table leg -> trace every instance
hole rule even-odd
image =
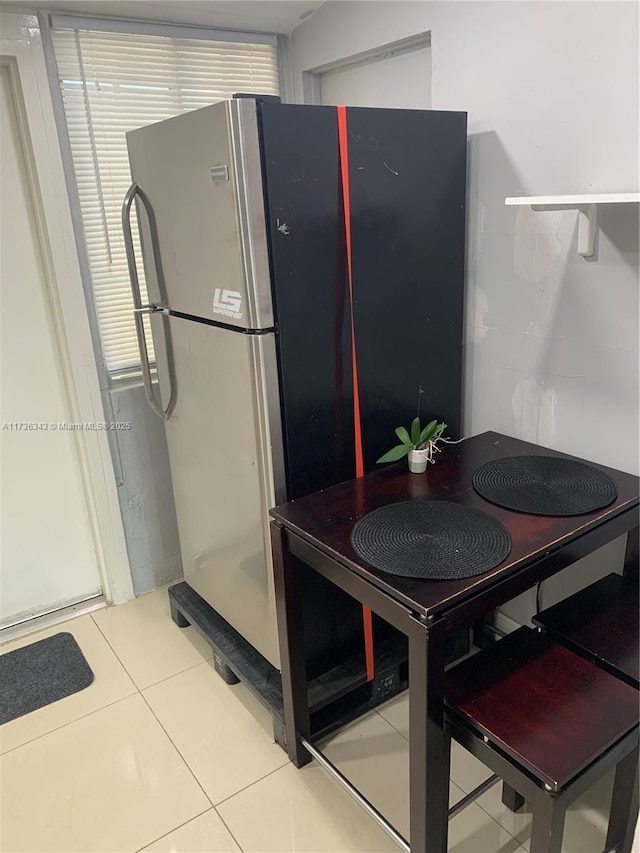
[[[614,850],[620,853],[629,853],[632,849],[633,837],[638,815],[639,786],[638,775],[638,760],[639,750],[637,746],[633,751],[626,756],[617,766],[616,771],[612,796],[608,829],[605,850],[610,851]]]
[[[541,789],[539,793],[532,801],[532,809],[533,815],[531,837],[529,847],[530,853],[561,853],[563,834],[567,805],[565,800],[548,795]]]
[[[410,717],[410,848],[413,853],[446,853],[448,832],[448,806],[450,739],[443,730],[444,638],[417,621],[409,636],[409,695]]]
[[[290,759],[299,768],[311,761],[311,755],[301,744],[299,737],[310,738],[310,722],[304,638],[300,603],[299,576],[296,570],[296,561],[287,548],[285,529],[272,522],[271,527],[272,550],[281,669],[287,751]]]
[[[511,812],[516,813],[522,809],[525,803],[524,797],[512,787],[505,782],[503,782],[502,791],[502,802]]]
[[[626,578],[633,578],[637,583],[639,571],[639,529],[637,526],[628,532],[623,575]]]

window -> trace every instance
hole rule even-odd
[[[125,132],[229,97],[236,92],[279,93],[275,37],[256,35],[256,41],[229,41],[230,33],[217,33],[221,40],[91,30],[78,28],[61,29],[55,20],[52,35],[77,186],[96,312],[105,362],[111,374],[138,367],[139,359],[133,321],[133,308],[121,224],[121,202],[131,182]],[[139,268],[144,297],[143,270]],[[238,33],[237,38],[252,38]]]

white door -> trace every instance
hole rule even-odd
[[[98,595],[102,589],[78,455],[79,434],[59,427],[72,420],[47,276],[47,240],[42,234],[42,218],[37,216],[38,197],[34,192],[31,152],[25,147],[24,124],[19,122],[18,90],[12,84],[10,66],[0,66],[0,372],[0,507],[1,511],[0,592],[0,626]]]
[[[382,49],[373,56],[347,63],[316,74],[316,91],[320,103],[328,105],[344,104],[354,106],[429,109],[431,105],[431,46],[426,43],[401,50]]]

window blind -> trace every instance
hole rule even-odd
[[[125,135],[127,131],[229,98],[235,92],[279,93],[276,47],[272,44],[53,28],[52,36],[78,192],[96,313],[105,362],[111,374],[140,365],[133,321],[133,308],[121,224],[121,202],[131,182]],[[138,264],[143,298],[147,296],[141,260]],[[133,216],[134,238],[138,259],[141,252]]]

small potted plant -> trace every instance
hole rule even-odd
[[[416,417],[413,421],[409,430],[401,426],[394,431],[402,443],[391,449],[377,460],[377,463],[393,462],[407,456],[409,469],[412,473],[421,473],[425,471],[428,463],[435,463],[434,454],[441,449],[437,446],[441,442],[448,443],[448,439],[443,436],[447,424],[433,420],[421,429],[420,417]]]

